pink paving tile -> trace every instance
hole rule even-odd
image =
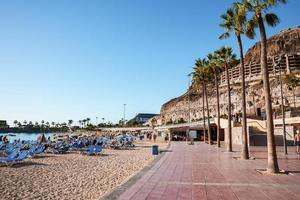
[[[278,190],[275,190],[271,187],[264,187],[260,188],[260,192],[261,190],[268,198],[269,196],[269,199],[275,200],[279,200],[286,199],[286,196],[284,196],[288,193],[286,192],[284,192],[277,189]],[[291,200],[293,198],[290,194],[288,199]]]
[[[233,191],[239,200],[270,200],[264,193],[259,190],[259,188],[255,187],[236,186],[235,186],[233,187],[231,187]]]
[[[120,197],[120,199],[188,199],[220,199],[227,200],[236,199],[243,200],[254,199],[256,200],[271,199],[275,200],[284,198],[293,200],[300,199],[300,174],[298,173],[300,170],[299,160],[296,160],[292,155],[288,155],[292,158],[285,159],[281,153],[279,153],[279,165],[295,172],[295,174],[286,176],[284,175],[268,176],[259,174],[255,169],[261,169],[266,167],[266,147],[251,147],[251,155],[260,159],[246,161],[233,159],[232,156],[240,156],[239,147],[233,147],[238,152],[228,153],[224,152],[224,148],[219,149],[213,146],[201,143],[196,143],[192,146],[185,143],[175,142],[171,146],[172,152],[167,153],[136,183],[124,193]],[[278,151],[282,151],[281,147]]]
[[[187,200],[192,199],[192,195],[193,187],[192,185],[180,185],[180,188],[177,195],[177,199],[182,199],[182,200],[186,199]]]
[[[194,200],[204,200],[208,199],[206,197],[206,193],[205,186],[199,185],[193,185],[192,198]]]
[[[173,200],[177,198],[177,194],[179,189],[179,186],[175,185],[168,185],[165,190],[162,196],[162,199],[171,199]]]

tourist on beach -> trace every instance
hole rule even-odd
[[[3,137],[3,142],[4,144],[8,144],[9,142],[9,141],[6,135]]]
[[[295,135],[294,138],[294,143],[296,146],[296,150],[298,155],[300,155],[300,149],[299,151],[300,145],[300,135],[299,130],[297,130]]]

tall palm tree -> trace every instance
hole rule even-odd
[[[18,122],[17,120],[13,120],[15,121],[13,122],[15,127],[17,126]]]
[[[82,121],[84,127],[86,127],[86,123],[87,121],[88,120],[84,119]]]
[[[213,75],[214,73],[214,82],[216,90],[216,97],[217,105],[216,103],[217,111],[217,147],[220,147],[220,111],[219,93],[219,74],[220,70],[218,57],[217,54],[213,53],[215,54],[209,54],[207,55],[208,63],[209,63],[208,65],[212,73]]]
[[[207,111],[208,130],[208,142],[211,146],[213,144],[211,131],[210,128],[210,115],[208,99],[207,86],[211,80],[211,76],[210,71],[208,67],[208,63],[206,62],[204,67],[205,67],[203,71],[205,79],[204,78],[204,83],[203,83],[205,90],[206,107]]]
[[[68,125],[70,128],[73,122],[73,120],[68,120]]]
[[[210,127],[210,117],[208,101],[207,88],[207,84],[209,80],[208,65],[208,61],[205,59],[197,59],[195,64],[194,73],[194,80],[199,83],[202,87],[203,103],[203,113],[204,131],[204,142],[206,141],[205,116],[205,107],[204,98],[205,96],[207,114],[208,130],[208,143],[211,144],[212,144],[211,132]]]
[[[256,115],[256,111],[255,98],[257,95],[255,91],[251,91],[249,95],[252,97],[253,107],[253,111],[254,115]]]
[[[91,119],[90,118],[86,118],[87,125],[89,125],[89,123]]]
[[[195,61],[195,65],[193,75],[193,85],[200,86],[202,85],[202,83],[201,78],[202,80],[201,68],[197,66],[200,66],[202,61],[200,60],[202,59],[198,59]],[[202,107],[203,123],[203,134],[204,144],[206,141],[206,126],[205,117],[205,106],[204,91],[204,87],[202,86]]]
[[[249,38],[253,39],[254,36],[253,29],[250,29],[246,32],[246,11],[244,6],[240,6],[240,4],[234,4],[233,7],[228,9],[225,14],[221,15],[222,21],[223,22],[219,25],[227,31],[218,38],[223,39],[227,38],[230,36],[230,32],[234,32],[235,36],[236,36],[239,48],[240,58],[240,74],[242,82],[242,98],[241,102],[242,106],[242,140],[243,146],[242,144],[241,158],[244,159],[249,159],[248,141],[247,126],[246,100],[246,93],[245,74],[244,59],[242,42],[241,37],[241,35],[247,33],[246,34]]]
[[[232,116],[231,107],[231,95],[229,71],[229,67],[230,68],[237,62],[236,57],[236,56],[233,52],[232,48],[224,46],[217,50],[216,53],[218,55],[220,63],[221,63],[225,70],[226,76],[227,87],[228,103],[228,132],[227,136],[228,142],[227,147],[227,151],[230,152],[232,151],[232,133],[231,120]]]
[[[268,157],[268,162],[267,173],[278,173],[279,169],[276,150],[274,131],[274,127],[272,111],[271,93],[270,90],[269,75],[267,61],[267,38],[265,28],[265,23],[273,27],[279,23],[279,19],[277,15],[273,13],[269,13],[268,10],[273,7],[281,3],[285,4],[288,0],[243,0],[241,5],[245,7],[249,13],[253,13],[253,15],[249,21],[248,26],[250,30],[254,28],[258,27],[259,29],[261,40],[261,58],[260,58],[263,80],[263,86],[264,90],[265,104],[267,123],[267,135]]]

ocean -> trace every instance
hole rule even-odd
[[[42,133],[0,133],[0,136],[2,136],[6,135],[11,143],[12,142],[15,140],[19,140],[17,139],[24,140],[37,140],[38,136]],[[54,133],[43,133],[44,134],[47,139],[50,136],[51,141],[53,138]]]

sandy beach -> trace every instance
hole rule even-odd
[[[74,152],[59,155],[47,153],[42,156],[32,159],[28,159],[23,162],[16,164],[11,167],[0,166],[0,199],[90,199],[99,199],[104,195],[110,192],[117,186],[123,182],[129,177],[136,173],[152,161],[156,157],[151,155],[151,143],[144,143],[137,143],[135,148],[131,150],[119,150],[105,149],[102,155],[94,156],[89,156]],[[158,143],[160,149],[165,149],[167,145],[166,143]]]

